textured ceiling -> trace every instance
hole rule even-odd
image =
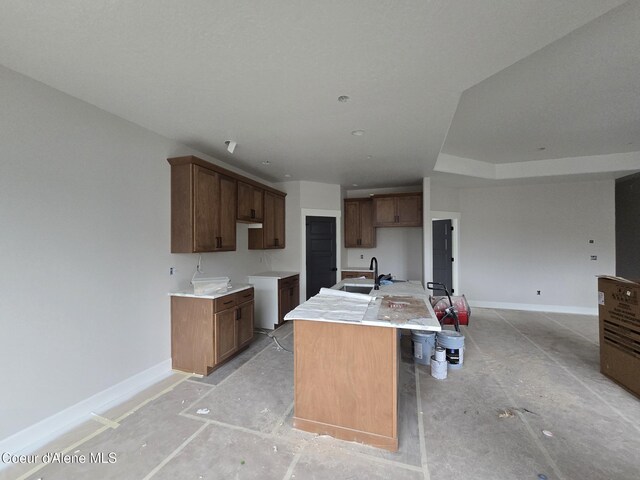
[[[638,93],[630,79],[637,78],[638,31],[637,0],[622,6],[620,0],[531,0],[383,1],[218,1],[120,0],[66,1],[4,0],[0,17],[0,64],[131,121],[271,181],[304,180],[373,187],[413,184],[432,174],[442,148],[450,155],[497,163],[638,150],[628,142],[638,145],[638,109],[626,97]],[[598,101],[607,105],[607,119],[594,120],[594,91]],[[238,142],[234,155],[226,153],[224,141],[230,139]],[[546,156],[530,149],[547,145]],[[351,96],[347,104],[336,101],[339,95]],[[350,135],[357,128],[366,131],[363,136]],[[597,128],[598,139],[584,130]],[[589,54],[596,45],[597,58]]]

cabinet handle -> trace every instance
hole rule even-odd
[[[225,305],[226,305],[234,302],[232,301],[234,300],[230,300],[222,303]]]
[[[251,209],[251,217],[252,219],[255,218],[255,210],[253,209]]]
[[[241,309],[240,308],[236,310],[236,320],[240,320],[242,315],[241,313]]]

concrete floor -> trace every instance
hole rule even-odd
[[[291,425],[293,403],[293,356],[261,334],[248,350],[203,380],[176,374],[117,408],[101,413],[102,423],[92,419],[39,452],[66,452],[75,456],[103,453],[106,462],[111,451],[115,454],[115,463],[23,465],[0,471],[0,478],[51,479],[331,479],[480,479],[565,479],[640,479],[640,401],[600,374],[596,317],[475,308],[469,327],[463,327],[466,343],[464,366],[441,381],[432,378],[428,367],[413,364],[408,337],[403,337],[404,351],[400,370],[399,417],[400,450],[395,453],[294,430]],[[292,349],[292,328],[289,324],[275,331],[283,347]]]

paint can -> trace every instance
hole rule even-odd
[[[446,361],[446,354],[445,349],[439,346],[435,348],[435,360],[440,361]]]
[[[447,360],[437,360],[435,354],[431,359],[431,374],[433,378],[440,379],[447,379]]]
[[[449,330],[443,330],[437,334],[437,345],[445,349],[447,363],[449,364],[449,368],[456,369],[462,369],[464,357],[464,335],[458,332]]]
[[[433,351],[435,347],[435,332],[413,331],[412,333],[413,353],[415,362],[424,365],[429,365],[431,356],[433,355]]]

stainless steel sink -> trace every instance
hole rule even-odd
[[[361,293],[368,294],[372,290],[373,286],[359,286],[349,285],[345,285],[340,288],[341,292],[342,291],[354,293]]]

